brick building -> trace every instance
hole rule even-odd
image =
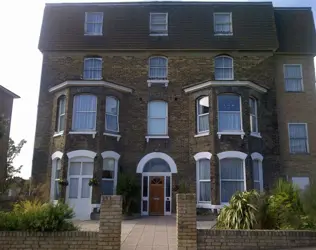
[[[0,85],[0,115],[1,121],[5,122],[5,126],[4,127],[2,123],[3,128],[0,128],[4,130],[5,131],[0,131],[1,134],[0,139],[0,186],[2,182],[3,183],[6,177],[7,173],[7,155],[9,140],[10,129],[13,104],[13,100],[20,97],[4,87]]]
[[[36,183],[50,182],[52,201],[61,197],[74,206],[77,217],[85,219],[100,203],[100,194],[115,194],[119,172],[136,175],[141,186],[139,208],[143,215],[154,214],[169,215],[175,208],[173,187],[182,183],[197,194],[197,206],[212,209],[218,209],[229,200],[236,190],[262,189],[271,187],[278,177],[284,176],[304,187],[315,175],[316,144],[315,117],[316,105],[314,64],[313,58],[316,52],[313,16],[310,8],[274,8],[272,3],[224,3],[144,2],[138,3],[58,4],[47,4],[45,9],[39,46],[43,56],[42,72],[32,172],[32,176]],[[93,176],[101,185],[91,187],[87,184]],[[58,185],[59,179],[68,180],[68,187]]]

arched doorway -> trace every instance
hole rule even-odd
[[[171,215],[172,201],[172,173],[177,173],[177,169],[175,163],[171,157],[163,153],[155,152],[147,155],[142,158],[137,167],[137,173],[142,173],[141,208],[141,215]]]

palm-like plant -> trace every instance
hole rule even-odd
[[[259,208],[255,205],[260,196],[257,191],[253,190],[248,192],[238,192],[232,196],[228,206],[225,206],[221,211],[218,217],[217,222],[217,228],[224,229],[253,229],[257,222],[256,218],[256,214]]]

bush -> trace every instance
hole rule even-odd
[[[69,219],[73,218],[74,214],[72,209],[68,205],[60,203],[56,205],[49,203],[42,203],[38,201],[25,201],[15,204],[13,212],[0,213],[0,230],[4,231],[38,231],[42,232],[51,231],[73,231],[77,229]]]
[[[256,207],[257,200],[259,199],[259,194],[254,190],[248,192],[238,192],[232,196],[228,206],[226,206],[221,210],[217,220],[217,228],[224,229],[253,229],[257,222],[256,218],[256,214],[258,211],[258,207]]]
[[[118,178],[117,189],[117,194],[122,196],[123,202],[123,213],[126,214],[130,215],[132,213],[131,208],[138,200],[140,193],[140,187],[134,176],[132,176],[125,174],[120,174]]]

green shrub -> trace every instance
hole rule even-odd
[[[217,228],[222,229],[253,229],[257,222],[256,215],[258,211],[258,207],[256,207],[257,200],[259,199],[259,195],[257,191],[253,190],[248,192],[238,192],[233,195],[230,201],[228,206],[226,206],[221,210],[219,215],[217,219]]]
[[[125,174],[120,174],[118,178],[117,189],[117,194],[122,196],[123,202],[123,213],[126,214],[130,215],[132,213],[131,208],[139,199],[140,191],[140,187],[134,176],[129,175]]]
[[[41,203],[38,201],[24,201],[15,205],[13,211],[5,213],[0,213],[0,230],[11,231],[42,231],[40,232],[49,231],[73,231],[77,229],[69,219],[73,218],[74,214],[72,209],[68,205],[61,203],[59,203],[56,205],[49,203]]]

